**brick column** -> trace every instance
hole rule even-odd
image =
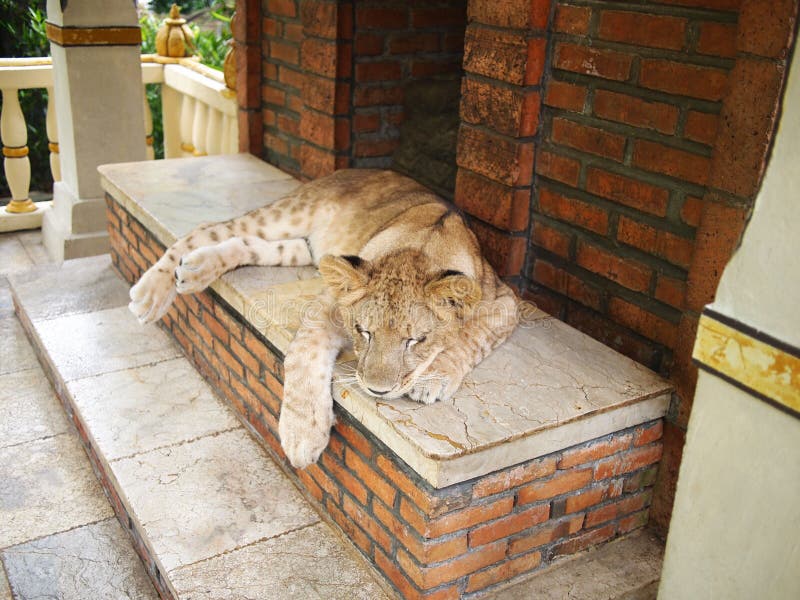
[[[237,0],[235,16],[231,24],[236,56],[238,117],[239,137],[239,152],[248,152],[260,157],[263,149],[263,123],[261,101],[261,9],[259,0]]]
[[[481,243],[484,253],[501,276],[511,277],[521,275],[525,257],[541,95],[547,41],[546,37],[550,0],[513,0],[506,2],[470,2],[465,43],[461,112],[462,123],[459,135],[457,162],[459,168],[454,201],[471,216],[471,225]]]
[[[299,123],[299,134],[303,141],[299,155],[301,175],[306,178],[316,178],[330,173],[337,169],[349,166],[350,132],[350,97],[352,64],[353,6],[348,2],[313,0],[301,0],[300,5],[302,30],[304,37],[300,49],[300,64],[304,72],[301,97],[304,104]]]

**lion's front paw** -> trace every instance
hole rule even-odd
[[[454,364],[440,355],[425,372],[421,375],[407,394],[413,400],[427,405],[439,401],[447,400],[453,396],[460,386],[465,374]]]
[[[279,435],[282,447],[293,467],[302,469],[316,462],[329,443],[330,435],[330,430],[334,423],[334,416],[332,410],[328,410],[326,415],[324,410],[309,410],[309,413],[303,412],[297,412],[295,408],[286,411],[284,400],[284,408],[281,412],[279,423]]]
[[[221,275],[224,271],[220,258],[214,247],[201,247],[183,256],[175,270],[176,289],[179,293],[184,294],[200,292],[206,288]]]
[[[144,324],[156,321],[164,315],[174,300],[176,292],[172,276],[170,272],[157,264],[149,269],[131,289],[129,293],[131,300],[128,306],[130,311],[136,316],[140,323]]]

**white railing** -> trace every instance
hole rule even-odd
[[[202,65],[192,59],[182,59],[174,64],[161,64],[151,55],[142,55],[142,82],[146,84],[161,84],[164,158],[234,153],[238,151],[238,129],[235,93],[227,88],[220,72]],[[50,167],[54,182],[60,180],[60,163],[53,91],[53,71],[51,59],[47,58],[12,58],[0,59],[0,89],[3,101],[0,117],[0,138],[3,148],[3,168],[11,194],[11,200],[5,210],[0,210],[0,231],[7,231],[15,227],[1,222],[5,214],[23,214],[42,210],[47,203],[34,203],[29,199],[30,171],[26,120],[19,103],[19,90],[42,88],[47,90],[48,101],[47,105],[46,128],[50,152]],[[153,158],[152,116],[143,87],[144,121],[148,158]],[[19,228],[30,228],[29,220]]]

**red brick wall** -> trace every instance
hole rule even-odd
[[[347,166],[388,166],[398,142],[398,128],[403,119],[403,83],[453,72],[460,73],[466,0],[433,0],[422,3],[408,3],[391,0],[361,0],[355,3],[332,0],[263,0],[263,81],[261,92],[263,111],[263,156],[269,162],[301,178],[314,178]]]
[[[654,517],[665,530],[694,388],[695,371],[690,359],[698,312],[712,300],[718,279],[739,237],[758,188],[773,130],[797,3],[748,0],[680,0],[606,4],[585,0],[556,1],[551,18],[547,77],[535,169],[531,238],[522,279],[527,295],[564,320],[661,373],[672,376],[677,388],[665,442],[665,455]]]
[[[398,146],[399,126],[403,120],[404,85],[410,82],[448,74],[460,76],[464,42],[464,29],[466,22],[466,0],[431,0],[424,2],[398,2],[394,0],[360,0],[355,3],[355,36],[353,50],[353,142],[352,167],[390,167],[392,154]]]

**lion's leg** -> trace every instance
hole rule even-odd
[[[275,241],[268,241],[252,236],[230,238],[215,245],[198,248],[183,256],[175,270],[176,289],[181,294],[198,292],[204,289],[224,273],[243,265],[272,266],[302,266],[312,264],[312,257],[306,240],[302,239]]]
[[[279,434],[282,447],[294,468],[304,468],[316,461],[329,442],[330,430],[334,423],[333,402],[331,391],[331,377],[336,356],[346,341],[345,333],[330,317],[330,303],[323,300],[324,309],[320,315],[304,319],[302,325],[288,349],[285,360],[284,396],[279,421]]]
[[[175,271],[184,255],[198,249],[216,245],[235,237],[250,237],[265,240],[295,240],[310,236],[315,204],[300,194],[292,194],[270,205],[223,223],[203,225],[176,241],[130,290],[130,309],[142,323],[156,321],[167,311],[175,297],[176,291]]]
[[[409,398],[419,402],[428,403],[449,399],[459,388],[464,377],[511,334],[517,323],[517,301],[511,289],[498,280],[497,295],[493,301],[479,303],[472,316],[459,331],[457,337],[434,360],[408,393]]]

